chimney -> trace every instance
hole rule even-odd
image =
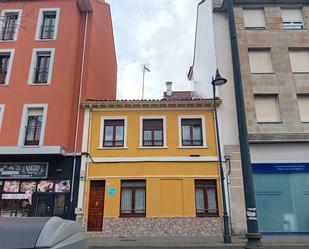
[[[167,89],[166,94],[168,96],[172,96],[172,82],[166,82],[166,91]]]

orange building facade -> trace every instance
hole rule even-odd
[[[109,5],[105,1],[91,0],[31,0],[29,1],[8,1],[0,3],[0,198],[0,216],[51,216],[55,215],[67,218],[74,218],[77,198],[81,152],[82,128],[84,114],[80,106],[81,101],[87,99],[115,99],[116,95],[117,68],[111,18]]]

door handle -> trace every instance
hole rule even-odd
[[[50,207],[48,205],[46,209],[48,213],[49,211],[50,213]]]
[[[96,207],[98,207],[99,206],[99,202],[97,200],[95,203]]]

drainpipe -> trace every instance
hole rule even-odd
[[[245,248],[252,249],[259,248],[263,248],[261,240],[262,236],[259,232],[256,210],[255,191],[254,193],[253,177],[251,163],[249,142],[248,141],[248,136],[246,119],[245,106],[243,92],[242,80],[238,47],[235,21],[233,5],[233,0],[224,0],[222,7],[226,7],[228,17],[232,54],[234,81],[237,115],[238,126],[240,145],[241,158],[243,179],[245,202],[246,211],[247,231],[246,237],[247,241]]]
[[[72,213],[73,204],[74,184],[75,180],[76,164],[76,160],[77,146],[79,129],[80,109],[82,94],[83,85],[84,79],[84,66],[85,56],[85,52],[87,41],[88,18],[88,12],[86,12],[85,22],[84,31],[83,47],[82,54],[81,68],[79,86],[79,93],[77,111],[76,125],[75,136],[74,144],[73,161],[72,181],[71,191],[70,198],[71,207],[71,211]]]

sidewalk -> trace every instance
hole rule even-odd
[[[152,248],[157,249],[190,248],[199,249],[206,248],[225,249],[229,248],[238,249],[243,248],[247,240],[243,237],[232,237],[232,244],[224,244],[221,237],[98,237],[100,236],[94,237],[89,233],[89,240],[90,248],[95,249],[114,249],[127,248],[150,249]],[[262,240],[266,249],[280,249],[278,248],[287,249],[309,249],[309,235],[304,235],[294,236],[288,235],[276,236],[264,235]]]

